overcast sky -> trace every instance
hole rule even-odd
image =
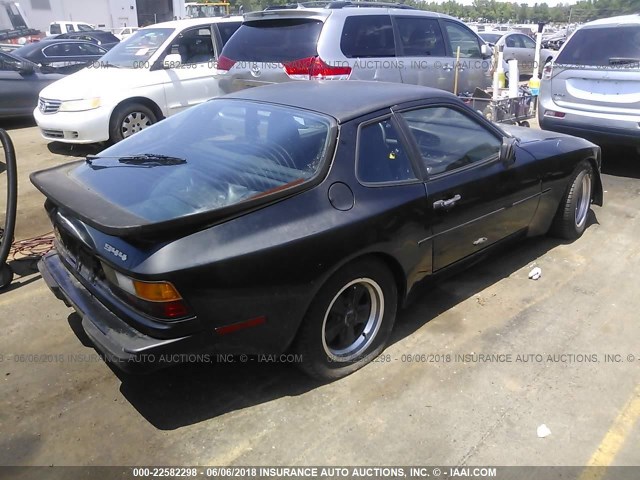
[[[519,4],[525,3],[532,7],[537,3],[539,4],[543,3],[547,3],[550,7],[555,6],[559,4],[569,4],[571,5],[576,3],[576,0],[571,1],[553,0],[513,0]],[[473,0],[456,0],[460,3],[467,5],[473,4]],[[444,3],[444,0],[435,0],[440,3]],[[504,1],[500,0],[498,1]]]

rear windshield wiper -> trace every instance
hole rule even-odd
[[[610,58],[609,59],[609,64],[612,65],[640,64],[640,60],[639,58],[623,57],[612,57]]]
[[[111,156],[89,155],[86,158],[86,163],[96,169],[109,167],[106,165],[95,165],[94,162],[101,159],[117,159],[120,164],[143,167],[170,166],[185,164],[188,162],[184,159],[166,155],[145,153],[127,156]]]

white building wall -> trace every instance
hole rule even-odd
[[[185,10],[185,0],[173,0],[173,6],[174,16],[178,19],[185,18],[186,11]]]
[[[24,12],[30,27],[45,31],[51,22],[63,20],[78,21],[97,25],[107,29],[116,28],[120,26],[138,26],[135,0],[24,0],[20,0],[19,3]],[[48,5],[49,8],[36,8]],[[175,2],[180,0],[172,0]]]

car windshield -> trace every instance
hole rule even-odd
[[[479,33],[480,37],[487,42],[492,43],[494,44],[498,42],[503,35],[504,34],[494,33]]]
[[[192,214],[211,211],[276,194],[298,186],[317,176],[326,160],[331,142],[332,122],[330,118],[303,110],[242,100],[218,99],[206,103],[163,121],[109,148],[73,170],[72,177],[108,202],[151,222],[166,221]]]
[[[105,66],[112,66],[124,68],[139,68],[147,62],[151,57],[162,45],[174,31],[174,29],[168,28],[149,28],[147,29],[139,30],[125,40],[119,43],[104,56],[101,59],[101,63]]]
[[[95,29],[91,26],[86,24],[79,24],[78,23],[77,28],[79,31],[92,31]]]
[[[640,64],[640,25],[623,26],[590,28],[580,29],[574,34],[559,54],[555,63],[565,65],[596,66],[611,66],[615,68],[637,68]]]

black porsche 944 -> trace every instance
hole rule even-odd
[[[560,134],[493,124],[449,93],[417,86],[371,82],[295,82],[250,89],[212,100],[168,119],[85,160],[34,173],[30,179],[47,198],[45,206],[56,232],[55,250],[42,259],[39,270],[56,296],[80,313],[83,328],[101,353],[124,369],[140,366],[142,359],[205,351],[244,354],[298,353],[304,371],[324,379],[339,378],[363,366],[384,349],[398,311],[418,282],[460,265],[511,239],[552,233],[569,240],[580,236],[589,222],[591,203],[603,205],[600,149],[589,141]]]

